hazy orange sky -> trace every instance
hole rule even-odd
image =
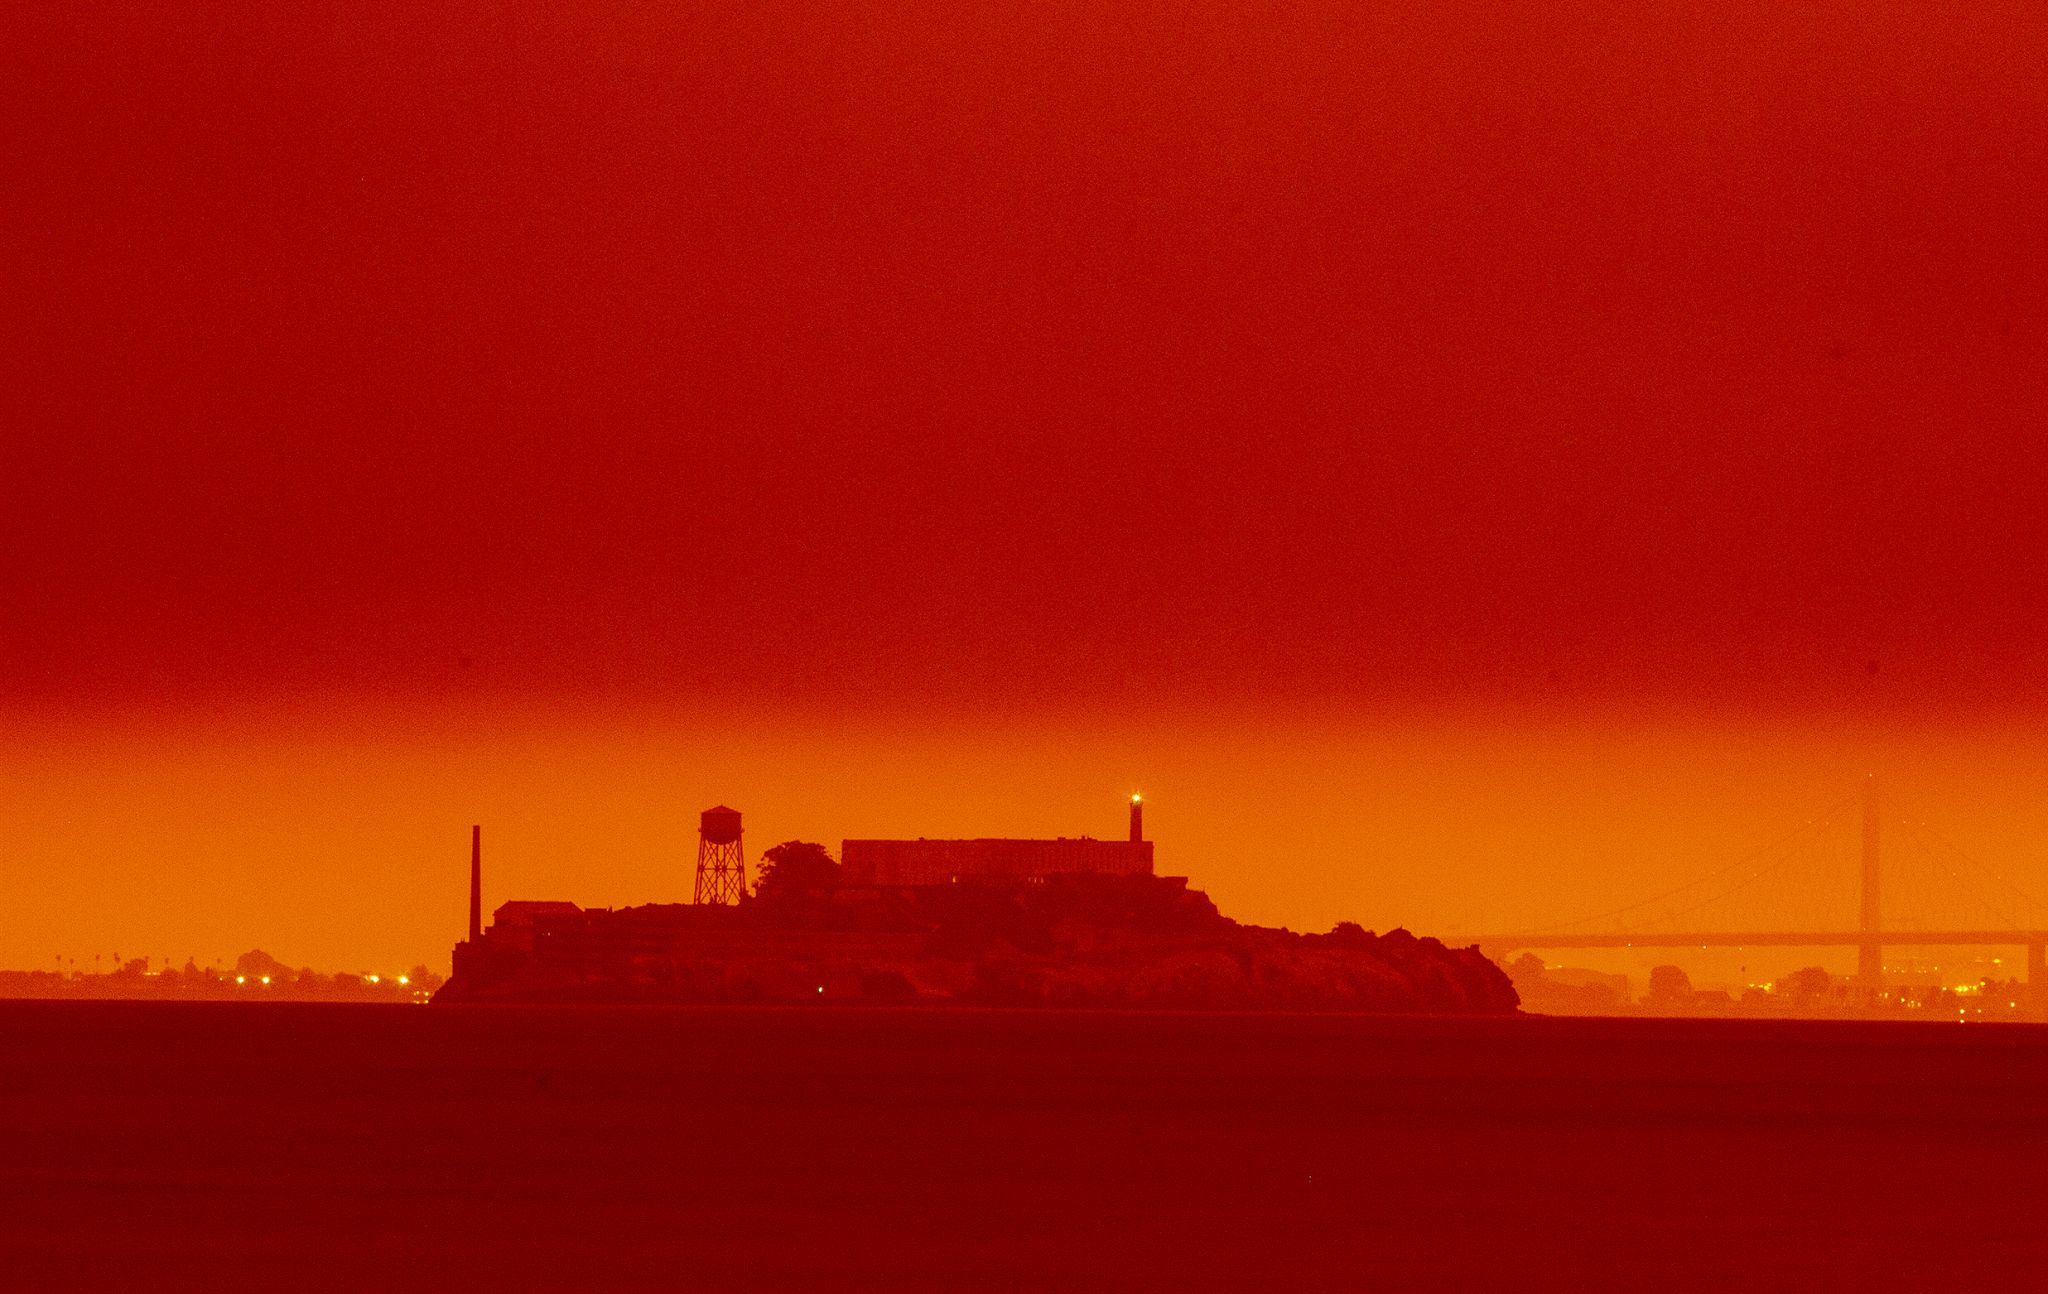
[[[253,945],[324,968],[443,962],[460,926],[467,824],[485,823],[488,895],[618,903],[686,895],[694,811],[723,800],[747,812],[751,849],[794,836],[1117,833],[1126,794],[1146,790],[1162,858],[1248,920],[1470,928],[1573,915],[1712,868],[1880,771],[1956,838],[2048,895],[2048,658],[2041,653],[2048,395],[2048,13],[2036,4],[1264,4],[380,4],[92,4],[0,15],[6,380],[0,387],[1,966],[85,953],[227,956]]]

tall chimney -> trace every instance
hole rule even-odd
[[[481,884],[480,825],[472,825],[472,851],[469,908],[469,940],[473,943],[480,940],[482,931],[481,912]]]
[[[1143,808],[1142,797],[1136,793],[1131,796],[1129,838],[1131,843],[1143,842],[1142,812]]]
[[[1866,937],[1859,945],[1858,981],[1863,992],[1872,1000],[1879,996],[1883,986],[1882,945],[1871,939],[1881,928],[1880,909],[1880,815],[1879,792],[1875,777],[1867,776],[1864,790],[1861,892],[1858,930]]]

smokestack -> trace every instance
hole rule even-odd
[[[1879,793],[1875,778],[1872,774],[1866,780],[1864,792],[1862,868],[1859,923],[1859,931],[1868,937],[1881,929],[1879,898],[1880,868],[1880,816]],[[1883,983],[1882,944],[1866,941],[1859,945],[1859,983],[1864,993],[1874,1000],[1881,991]]]
[[[481,873],[480,850],[480,825],[473,825],[469,907],[469,941],[474,942],[480,940],[482,931],[481,916]]]
[[[1131,796],[1129,838],[1131,843],[1143,842],[1143,829],[1142,818],[1143,808],[1142,797],[1136,793]]]

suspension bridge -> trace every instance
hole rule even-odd
[[[1888,810],[1872,778],[1862,792],[1716,872],[1634,903],[1573,921],[1520,932],[1456,937],[1454,947],[1475,943],[1497,962],[1516,952],[1630,948],[1849,948],[1856,949],[1858,997],[1874,1004],[1885,995],[1887,948],[2005,947],[2024,950],[2028,1002],[2034,1014],[2048,1016],[2048,929],[2043,929],[2035,899],[1997,870],[1938,836],[1926,823]]]

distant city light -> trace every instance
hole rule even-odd
[[[368,977],[370,983],[375,984],[381,982],[379,976],[373,974]]]
[[[410,982],[408,976],[398,976],[398,982],[402,985],[406,985]]]
[[[271,977],[267,975],[261,977],[261,984],[267,985],[271,983]]]
[[[236,978],[236,984],[246,984],[246,977],[238,975]]]

